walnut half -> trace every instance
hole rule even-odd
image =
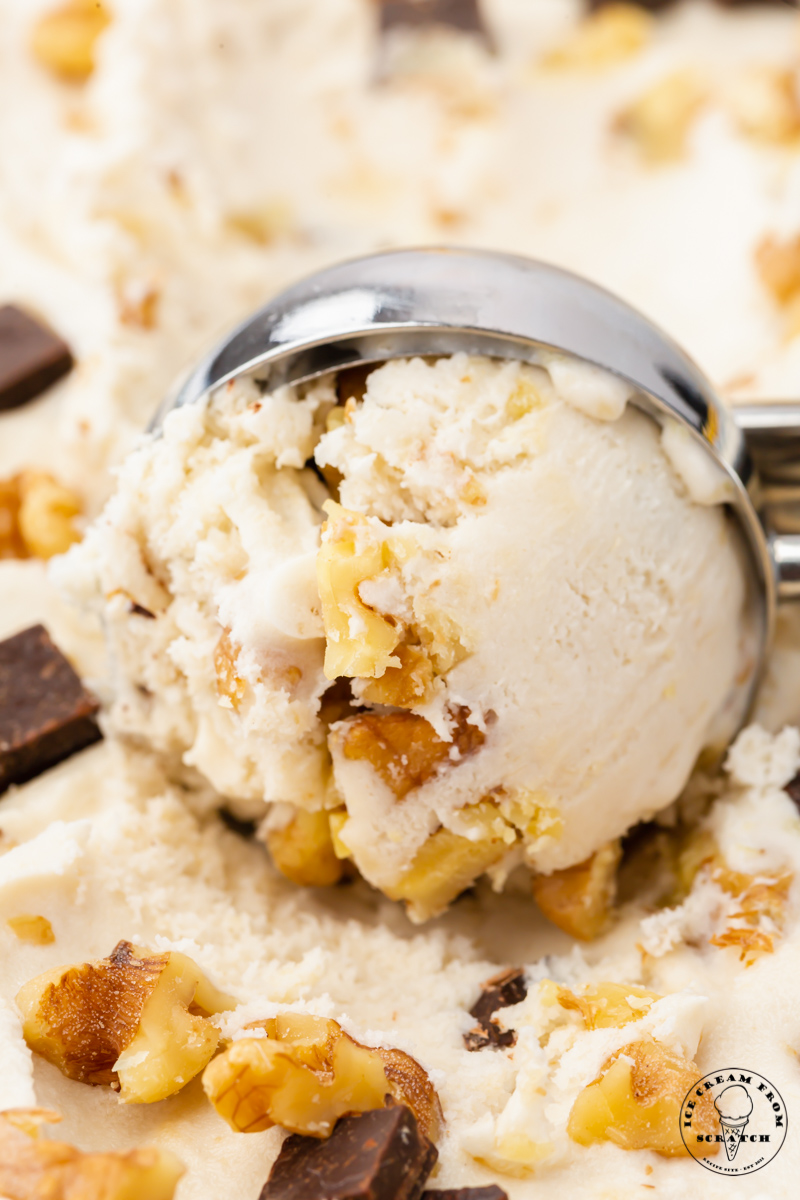
[[[39,1137],[40,1125],[60,1121],[60,1114],[47,1110],[19,1110],[0,1112],[0,1194],[7,1200],[141,1200],[171,1200],[184,1169],[176,1157],[167,1151],[145,1148],[123,1153],[84,1153],[72,1145]]]
[[[28,1046],[61,1070],[67,1077],[93,1085],[118,1086],[123,1102],[144,1103],[160,1100],[178,1091],[205,1067],[217,1047],[220,1033],[207,1017],[235,1006],[235,1001],[215,990],[188,956],[175,952],[156,954],[123,941],[102,961],[51,970],[25,984],[16,997],[23,1019],[23,1031]]]
[[[239,1039],[207,1066],[202,1085],[214,1108],[238,1132],[258,1132],[278,1124],[293,1132],[320,1138],[328,1138],[338,1118],[348,1112],[361,1112],[383,1107],[389,1095],[412,1109],[424,1134],[434,1140],[442,1116],[438,1097],[425,1071],[414,1059],[398,1050],[365,1047],[349,1036],[336,1021],[307,1014],[286,1013],[252,1027],[267,1036]]]

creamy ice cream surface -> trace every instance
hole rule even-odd
[[[179,410],[123,467],[117,494],[86,538],[57,568],[81,601],[100,610],[113,666],[109,727],[200,771],[219,793],[261,819],[272,848],[304,812],[330,811],[338,845],[369,881],[408,906],[417,921],[435,914],[487,869],[498,887],[519,862],[545,872],[579,863],[677,798],[701,749],[720,733],[743,661],[744,570],[732,528],[720,507],[695,504],[661,448],[657,424],[625,402],[621,384],[577,363],[561,390],[558,369],[457,356],[436,361],[397,360],[369,372],[358,399],[330,380],[269,394],[246,379],[223,387],[203,406]]]
[[[173,417],[158,440],[141,433],[176,372],[236,321],[291,282],[339,259],[398,245],[452,243],[536,256],[591,277],[645,312],[688,349],[725,398],[796,397],[800,352],[798,14],[787,4],[612,5],[590,17],[581,0],[482,0],[494,47],[450,32],[401,35],[382,53],[373,0],[0,0],[0,298],[44,318],[72,347],[75,369],[40,398],[0,414],[0,642],[41,621],[103,703],[104,741],[0,795],[0,1193],[27,1199],[48,1155],[65,1155],[88,1200],[119,1179],[147,1200],[257,1200],[289,1129],[323,1133],[344,1107],[410,1099],[440,1150],[429,1188],[499,1184],[512,1200],[618,1200],[792,1196],[800,1168],[796,1138],[754,1177],[711,1174],[685,1155],[678,1122],[684,1095],[705,1074],[735,1063],[774,1082],[793,1126],[798,1111],[799,623],[786,608],[753,717],[718,770],[701,750],[725,737],[726,701],[741,664],[742,575],[720,488],[674,426],[660,432],[617,384],[554,357],[527,368],[479,360],[395,361],[372,372],[266,393],[244,381]],[[243,1095],[238,1073],[262,1072],[256,1101]],[[698,1129],[718,1134],[714,1104],[698,1111]],[[33,1140],[42,1107],[64,1118]],[[303,1063],[304,1046],[326,1064],[321,1079]]]

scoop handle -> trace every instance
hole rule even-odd
[[[800,488],[800,402],[771,402],[732,407],[731,413],[745,436],[746,443],[764,484],[778,483],[795,484]]]
[[[800,402],[769,402],[732,407],[732,414],[744,435],[747,447],[757,469],[761,483],[758,506],[768,531],[772,555],[775,566],[779,601],[800,600]]]
[[[772,556],[775,565],[777,588],[777,597],[779,602],[800,601],[800,534],[772,534],[769,539]]]

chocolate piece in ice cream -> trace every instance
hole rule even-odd
[[[415,27],[437,25],[447,26],[462,31],[486,36],[486,29],[481,16],[478,0],[381,0],[381,29],[385,31],[397,27]]]
[[[98,701],[84,687],[69,662],[53,643],[43,625],[35,625],[0,643],[0,793],[13,783],[21,783],[35,776],[76,752],[99,740],[102,736],[94,718],[99,708]]]
[[[786,4],[787,0],[715,0],[720,6],[729,8],[755,6]],[[633,0],[638,6],[653,11],[658,11],[673,6],[677,0]],[[594,10],[616,2],[616,0],[589,0],[589,9]],[[791,4],[792,0],[787,1]]]
[[[507,1193],[497,1185],[489,1185],[481,1187],[468,1187],[453,1189],[436,1189],[426,1190],[422,1196],[422,1200],[508,1200]]]
[[[784,790],[797,807],[800,808],[800,771],[785,785]]]
[[[516,1043],[516,1033],[512,1030],[501,1030],[499,1025],[493,1020],[493,1016],[499,1009],[519,1003],[527,997],[527,986],[523,968],[513,968],[495,975],[483,983],[480,996],[470,1010],[470,1015],[476,1018],[478,1025],[463,1036],[466,1049],[473,1051],[478,1050],[490,1045],[497,1047],[510,1047]]]
[[[285,1140],[259,1200],[417,1200],[438,1156],[436,1149],[422,1134],[410,1109],[400,1104],[341,1117],[328,1140],[293,1134]]]
[[[68,372],[73,367],[73,356],[67,344],[49,329],[27,313],[12,305],[0,306],[0,411],[15,408],[36,397]]]

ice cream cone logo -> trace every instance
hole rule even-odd
[[[685,1149],[692,1158],[710,1172],[728,1176],[750,1174],[767,1166],[778,1154],[786,1139],[789,1116],[779,1090],[771,1081],[749,1068],[729,1067],[707,1073],[692,1086],[684,1098],[680,1118],[680,1131]]]
[[[726,1088],[714,1099],[724,1140],[724,1144],[728,1160],[734,1161],[753,1110],[753,1102],[746,1088],[742,1085],[736,1084]]]

